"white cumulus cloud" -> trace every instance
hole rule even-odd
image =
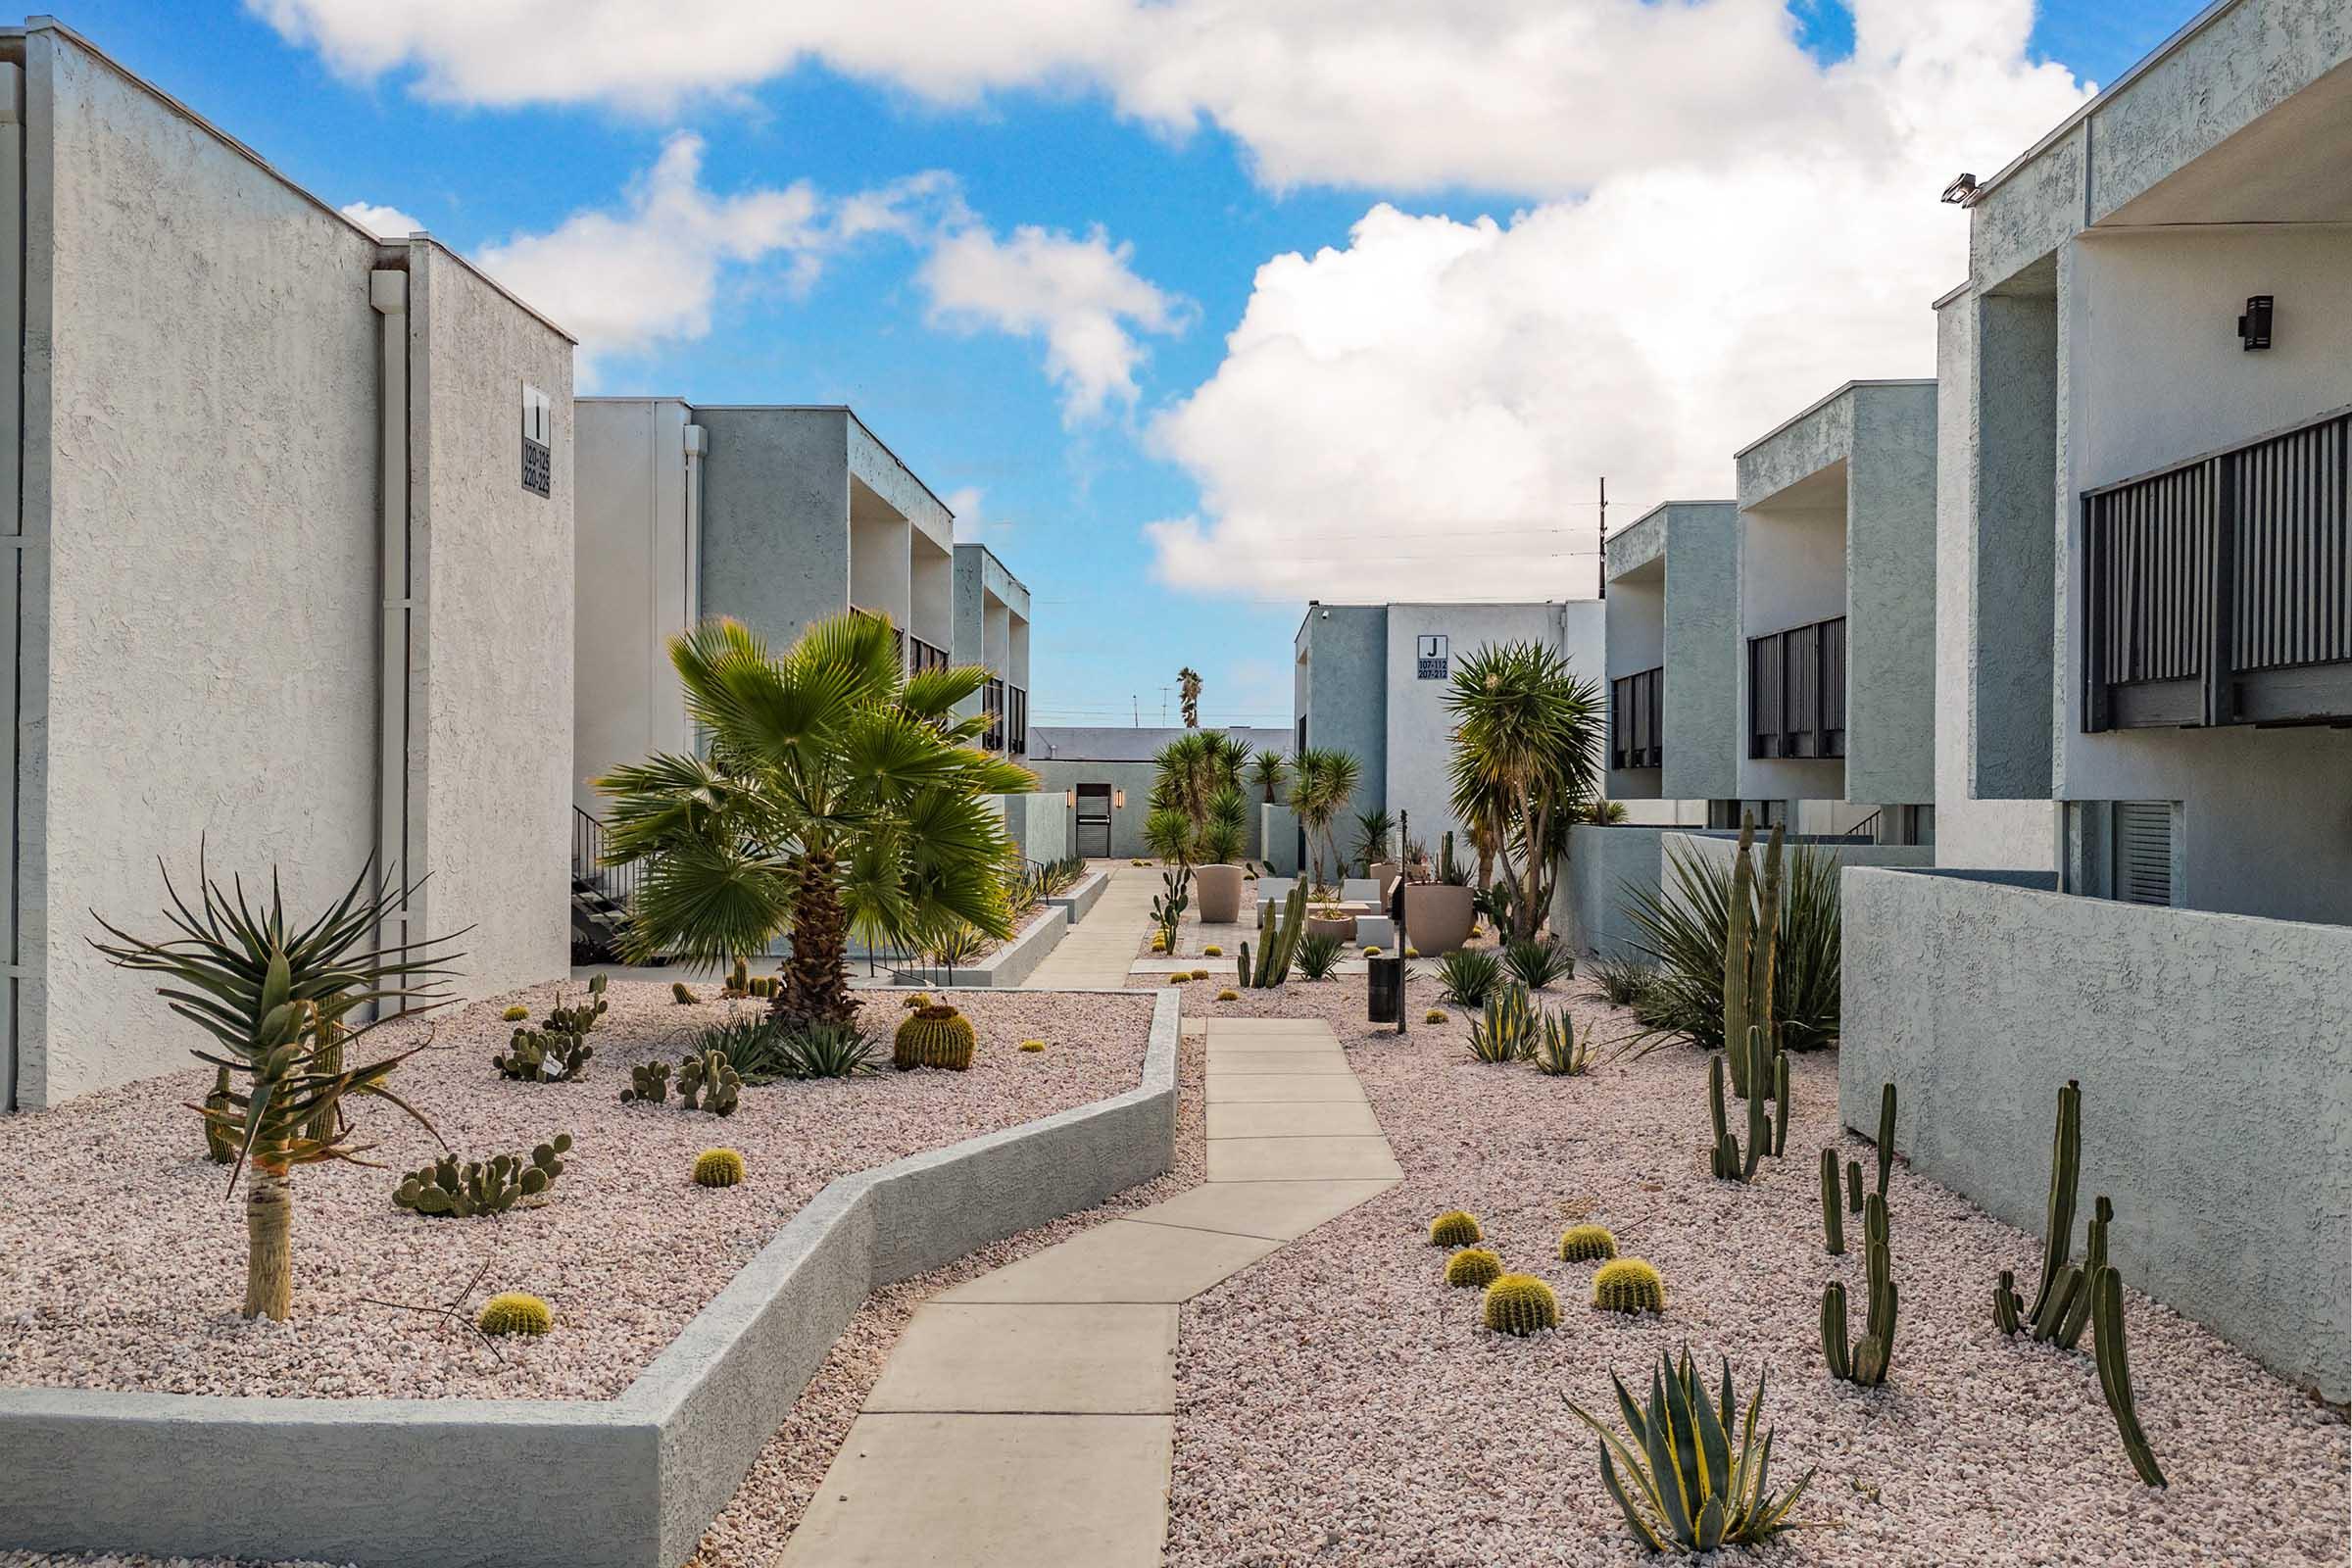
[[[396,207],[363,202],[352,202],[339,209],[342,215],[384,239],[402,239],[413,233],[425,231],[427,224]]]
[[[1061,390],[1066,421],[1100,415],[1112,400],[1131,408],[1140,394],[1133,375],[1146,352],[1135,334],[1180,332],[1192,314],[1189,305],[1137,274],[1130,266],[1131,246],[1113,243],[1099,225],[1082,237],[1023,225],[1003,241],[984,225],[972,224],[942,236],[918,273],[935,322],[959,330],[991,329],[1043,341],[1047,373]]]

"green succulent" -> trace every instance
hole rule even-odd
[[[746,1178],[746,1162],[739,1152],[728,1148],[706,1150],[697,1157],[692,1170],[692,1179],[697,1185],[707,1188],[727,1188],[741,1184]]]
[[[957,1071],[968,1070],[976,1048],[976,1038],[971,1022],[950,1004],[920,1008],[901,1023],[894,1037],[892,1065],[902,1071],[924,1067]]]
[[[562,1134],[533,1148],[528,1156],[505,1152],[485,1161],[460,1162],[452,1155],[409,1174],[395,1187],[394,1204],[424,1216],[464,1218],[503,1214],[522,1200],[544,1195],[566,1168],[561,1156],[573,1147],[569,1134]]]
[[[509,1335],[543,1336],[553,1329],[553,1316],[548,1304],[537,1296],[510,1291],[493,1296],[484,1305],[477,1320],[477,1326],[484,1335],[500,1336]]]
[[[1556,941],[1540,941],[1531,938],[1510,942],[1503,950],[1503,963],[1516,981],[1532,990],[1543,990],[1557,980],[1573,976],[1575,969],[1574,954],[1564,945]]]
[[[1579,1034],[1572,1014],[1564,1008],[1556,1012],[1544,1012],[1541,1019],[1542,1031],[1533,1057],[1540,1071],[1552,1076],[1579,1076],[1587,1074],[1592,1065],[1592,1030]]]
[[[1582,1261],[1614,1259],[1618,1254],[1616,1239],[1606,1227],[1596,1224],[1579,1224],[1569,1228],[1561,1235],[1558,1255],[1562,1261]]]
[[[1520,1273],[1503,1274],[1489,1285],[1482,1302],[1482,1323],[1491,1332],[1524,1336],[1558,1327],[1559,1300],[1549,1285],[1536,1276]]]
[[[1437,976],[1442,985],[1441,999],[1457,1006],[1474,1007],[1481,1006],[1501,978],[1501,961],[1491,952],[1458,948],[1438,959]]]
[[[1451,1248],[1467,1247],[1483,1240],[1483,1230],[1478,1220],[1466,1211],[1455,1208],[1438,1216],[1429,1224],[1430,1245]]]
[[[1455,1252],[1448,1260],[1445,1272],[1445,1282],[1449,1288],[1485,1288],[1504,1273],[1500,1257],[1495,1252],[1481,1247],[1471,1247]]]
[[[1487,995],[1482,1016],[1472,1022],[1468,1049],[1473,1060],[1493,1064],[1512,1063],[1529,1059],[1536,1054],[1539,1035],[1537,1015],[1525,987],[1511,984],[1498,987]]]
[[[1594,1274],[1592,1304],[1596,1308],[1625,1313],[1663,1313],[1665,1302],[1663,1282],[1657,1270],[1645,1260],[1632,1257],[1619,1257],[1603,1264]]]

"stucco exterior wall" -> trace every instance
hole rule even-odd
[[[1634,890],[1653,893],[1659,888],[1663,864],[1660,845],[1670,832],[1681,837],[1681,830],[1629,824],[1612,826],[1581,825],[1571,830],[1567,857],[1556,877],[1549,919],[1552,936],[1572,943],[1579,954],[1650,961],[1636,946],[1640,935],[1628,915]]]
[[[848,418],[847,410],[697,407],[694,419],[709,430],[710,454],[704,465],[700,601],[706,615],[733,616],[780,647],[789,646],[810,621],[844,612],[849,602],[850,569]]]
[[[342,891],[373,849],[375,826],[377,321],[368,300],[375,244],[63,33],[42,28],[27,35],[27,143],[21,756],[19,1102],[30,1106],[187,1063],[195,1028],[168,1013],[147,983],[111,969],[85,945],[92,907],[135,931],[160,934],[160,855],[189,890],[201,837],[217,874],[283,867],[288,902],[307,909]]]
[[[668,659],[667,640],[688,627],[694,573],[688,533],[685,436],[692,410],[675,399],[581,399],[575,403],[574,731],[571,799],[577,807],[601,818],[606,806],[588,781],[658,751],[684,752],[692,740],[679,684]]]
[[[1528,641],[1561,649],[1580,677],[1599,685],[1605,706],[1606,680],[1601,647],[1602,602],[1590,601],[1567,607],[1550,604],[1393,604],[1387,607],[1382,670],[1386,685],[1384,753],[1388,763],[1380,801],[1392,814],[1408,812],[1411,834],[1435,850],[1443,832],[1461,828],[1448,806],[1451,721],[1444,709],[1451,679],[1418,679],[1416,669],[1417,637],[1440,633],[1448,637],[1449,671],[1485,646]],[[1563,643],[1563,609],[1576,610],[1577,647]],[[1351,819],[1341,834],[1343,849],[1351,851],[1356,838]]]
[[[1305,746],[1318,749],[1347,751],[1356,759],[1360,771],[1359,785],[1342,815],[1343,820],[1361,810],[1384,806],[1389,764],[1387,754],[1388,609],[1384,606],[1310,605],[1296,643],[1298,658],[1295,712],[1305,719]],[[1343,833],[1343,853],[1348,841]]]
[[[1671,801],[1730,798],[1738,793],[1738,763],[1745,749],[1741,736],[1744,659],[1740,626],[1740,528],[1736,502],[1669,503],[1666,508],[1665,686],[1662,698],[1663,765],[1659,771],[1659,793]]]
[[[1843,874],[1845,1004],[1839,1069],[1841,1113],[1850,1127],[1874,1127],[1881,1084],[1895,1082],[1903,1108],[1898,1144],[1916,1169],[2034,1235],[2043,1223],[2056,1091],[2071,1078],[2082,1085],[2082,1211],[2101,1193],[2115,1201],[2109,1251],[2129,1281],[2239,1345],[2284,1376],[2343,1402],[2352,1336],[2352,1222],[2341,1200],[2352,1184],[2352,929],[2140,906],[1946,877],[1852,868]],[[2030,1273],[2039,1260],[2032,1253],[1984,1262],[1987,1283],[2001,1265]]]
[[[1644,519],[1639,533],[1619,536],[1633,546],[1624,553],[1640,563],[1620,571],[1617,540],[1611,540],[1609,593],[1603,604],[1605,671],[1601,678],[1607,737],[1604,750],[1612,760],[1618,747],[1614,682],[1665,664],[1669,568],[1665,558],[1666,518],[1661,511]],[[1616,800],[1657,799],[1661,792],[1661,768],[1653,766],[1622,768],[1604,762],[1603,793]],[[1672,671],[1661,677],[1661,731],[1664,686],[1673,683]]]
[[[573,505],[572,347],[567,339],[514,305],[478,273],[436,244],[410,243],[412,535],[426,602],[414,647],[412,747],[411,854],[431,877],[422,894],[423,931],[435,935],[466,928],[460,995],[488,995],[568,972],[569,814],[573,751]],[[527,382],[552,398],[552,495],[543,498],[520,484],[520,389]]]

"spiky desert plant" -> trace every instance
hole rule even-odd
[[[1250,760],[1250,780],[1261,790],[1263,805],[1277,805],[1277,796],[1288,776],[1288,762],[1282,754],[1271,751],[1260,751]]]
[[[1204,945],[1202,953],[1204,956],[1222,956],[1222,946],[1213,945]]]
[[[1211,978],[1211,972],[1204,968],[1197,968],[1190,971],[1187,978],[1194,981],[1204,980]]]
[[[1729,1131],[1724,1085],[1724,1056],[1719,1053],[1709,1057],[1709,1087],[1710,1112],[1713,1140],[1710,1154],[1711,1171],[1716,1179],[1745,1183],[1752,1179],[1760,1159],[1762,1140],[1754,1136],[1754,1124],[1763,1105],[1760,1096],[1750,1102],[1750,1142],[1743,1156],[1739,1137]]]
[[[1548,1284],[1537,1276],[1523,1273],[1504,1273],[1488,1285],[1482,1303],[1482,1323],[1489,1332],[1522,1337],[1558,1328],[1559,1298]]]
[[[1485,1288],[1504,1273],[1499,1254],[1482,1247],[1471,1247],[1453,1253],[1446,1265],[1445,1282],[1449,1288]]]
[[[1843,1284],[1834,1281],[1825,1288],[1821,1311],[1821,1331],[1825,1359],[1832,1376],[1868,1388],[1884,1384],[1890,1362],[1897,1311],[1897,1291],[1891,1279],[1886,1199],[1872,1193],[1866,1205],[1864,1239],[1867,1300],[1864,1338],[1850,1346],[1846,1298]]]
[[[1479,1221],[1465,1210],[1453,1209],[1437,1216],[1430,1224],[1429,1237],[1431,1245],[1454,1249],[1470,1246],[1483,1240],[1483,1231]]]
[[[431,1010],[450,1001],[441,985],[457,956],[447,947],[465,932],[406,945],[378,946],[413,890],[377,876],[371,860],[328,911],[305,927],[289,923],[274,869],[266,906],[251,906],[238,878],[227,891],[210,878],[200,845],[201,908],[189,908],[165,871],[172,938],[154,943],[98,919],[111,941],[91,943],[115,966],[163,976],[159,991],[172,1011],[202,1027],[218,1045],[193,1054],[240,1083],[219,1103],[193,1105],[207,1125],[235,1141],[229,1191],[251,1165],[244,1198],[249,1249],[242,1315],[282,1320],[290,1313],[292,1173],[298,1165],[355,1159],[370,1146],[355,1145],[341,1111],[350,1096],[369,1096],[397,1107],[431,1132],[431,1124],[385,1086],[390,1074],[430,1040],[364,1066],[349,1065],[349,1047],[394,1015]],[[345,1021],[364,1007],[379,1016],[354,1030]]]
[[[1564,1231],[1560,1239],[1558,1255],[1562,1261],[1609,1260],[1618,1255],[1616,1239],[1606,1227],[1598,1224],[1587,1223],[1573,1226]]]
[[[451,1156],[408,1174],[395,1188],[394,1204],[425,1216],[463,1218],[505,1213],[524,1200],[544,1196],[567,1167],[561,1157],[573,1147],[569,1134],[562,1134],[535,1147],[528,1155],[502,1153],[486,1161],[460,1162]]]
[[[741,1184],[747,1177],[746,1161],[739,1152],[730,1148],[715,1148],[701,1152],[692,1168],[692,1179],[696,1185],[706,1188],[727,1188]]]
[[[1859,1162],[1850,1158],[1846,1164],[1847,1188],[1847,1212],[1860,1214],[1863,1206],[1863,1187]]]
[[[1500,961],[1493,952],[1460,949],[1446,954],[1438,960],[1437,977],[1441,984],[1441,999],[1457,1005],[1472,1008],[1482,1005],[1501,979]]]
[[[619,1098],[622,1103],[662,1103],[667,1101],[672,1068],[668,1062],[656,1061],[631,1067],[631,1087],[622,1091]]]
[[[1448,799],[1455,818],[1485,827],[1499,853],[1504,879],[1512,888],[1510,934],[1532,939],[1548,908],[1569,824],[1598,792],[1605,714],[1598,681],[1578,675],[1559,652],[1539,640],[1487,645],[1455,661],[1444,702],[1451,727]]]
[[[686,963],[718,962],[765,951],[787,933],[791,952],[771,1009],[785,1022],[855,1018],[845,956],[850,933],[917,950],[949,926],[967,924],[1000,941],[1012,933],[1000,873],[1012,851],[995,796],[1035,790],[1027,769],[974,749],[990,718],[956,711],[989,677],[978,664],[906,673],[896,631],[886,616],[847,613],[815,621],[781,655],[736,620],[711,619],[669,642],[691,722],[709,743],[701,754],[658,754],[596,781],[611,800],[609,864],[644,863],[624,948],[635,958],[662,953]]]
[[[1810,1468],[1787,1493],[1773,1493],[1768,1485],[1773,1433],[1767,1428],[1759,1446],[1756,1429],[1766,1382],[1762,1368],[1742,1418],[1736,1404],[1727,1357],[1716,1403],[1693,1371],[1687,1346],[1678,1366],[1670,1354],[1662,1354],[1644,1410],[1619,1378],[1610,1374],[1628,1437],[1624,1440],[1570,1399],[1567,1406],[1599,1439],[1602,1482],[1640,1543],[1652,1551],[1702,1552],[1763,1544],[1796,1524],[1789,1516],[1815,1474]]]
[[[1638,1257],[1617,1257],[1603,1264],[1594,1274],[1592,1303],[1595,1308],[1623,1313],[1663,1313],[1665,1301],[1663,1279],[1651,1264]]]
[[[1842,1224],[1842,1209],[1839,1197],[1836,1150],[1824,1147],[1820,1159],[1821,1198],[1826,1250],[1831,1255],[1841,1255],[1844,1250]]]
[[[699,1004],[699,997],[685,982],[673,982],[672,989],[673,1003],[682,1005],[691,1005]]]
[[[777,1064],[782,1077],[798,1080],[868,1076],[880,1070],[875,1058],[879,1049],[877,1039],[859,1026],[825,1019],[775,1031]]]
[[[1449,1021],[1449,1014],[1440,1008],[1431,1008],[1425,1014],[1425,1024],[1441,1024]]]
[[[1217,994],[1216,1000],[1222,1002],[1230,1002],[1239,1000],[1239,992],[1231,988],[1221,989]]]
[[[1539,1037],[1536,1013],[1524,987],[1512,984],[1500,986],[1489,994],[1480,1017],[1472,1021],[1468,1049],[1473,1060],[1493,1064],[1504,1064],[1527,1060],[1535,1054]]]
[[[2112,1264],[2099,1266],[2090,1284],[2095,1356],[2102,1390],[2132,1466],[2142,1483],[2161,1488],[2168,1485],[2138,1423],[2129,1368],[2120,1273]]]
[[[1024,1053],[1034,1054],[1041,1053],[1047,1050],[1047,1044],[1043,1039],[1024,1039],[1019,1045],[1018,1050]]]
[[[1303,978],[1309,981],[1321,981],[1329,978],[1336,970],[1344,953],[1344,944],[1338,936],[1327,932],[1307,935],[1299,942],[1296,964]]]
[[[745,1084],[760,1085],[789,1076],[784,1042],[787,1030],[765,1011],[745,1011],[700,1028],[690,1037],[689,1054],[697,1056],[713,1054],[725,1061]]]
[[[1503,950],[1503,964],[1517,981],[1532,990],[1545,989],[1556,980],[1572,977],[1575,971],[1574,956],[1563,943],[1527,939],[1510,942]]]
[[[1354,858],[1366,868],[1364,874],[1369,877],[1371,864],[1388,859],[1391,841],[1396,826],[1396,817],[1384,808],[1375,807],[1355,813],[1357,837]]]
[[[2081,1094],[2079,1082],[2070,1080],[2059,1092],[2045,1217],[2044,1251],[2039,1285],[2030,1311],[2018,1296],[2012,1271],[2001,1270],[1994,1294],[1994,1322],[2001,1332],[2012,1336],[2029,1325],[2035,1340],[2054,1339],[2069,1309],[2073,1293],[2081,1287],[2081,1273],[2069,1266],[2073,1241],[2073,1225],[2079,1191],[2081,1136]]]
[[[233,1132],[231,1111],[235,1102],[229,1067],[218,1066],[214,1088],[205,1098],[202,1108],[204,1134],[208,1158],[215,1164],[232,1164],[237,1157],[238,1141]]]
[[[1632,1006],[1641,1001],[1654,983],[1653,966],[1618,955],[1596,958],[1590,966],[1589,972],[1599,988],[1604,999],[1613,1005]]]
[[[893,1066],[905,1072],[921,1066],[960,1072],[969,1068],[977,1043],[971,1022],[950,1004],[920,1008],[900,1024],[894,1040]]]
[[[1304,830],[1309,848],[1311,882],[1318,887],[1324,884],[1324,854],[1327,845],[1336,869],[1340,858],[1332,823],[1347,807],[1361,777],[1361,764],[1353,755],[1337,749],[1305,748],[1293,759],[1290,803],[1300,827]]]
[[[1589,1030],[1579,1034],[1572,1013],[1565,1008],[1542,1015],[1542,1034],[1533,1057],[1540,1071],[1552,1076],[1580,1076],[1590,1071],[1592,1059],[1592,1032]]]
[[[1622,882],[1619,890],[1635,932],[1632,945],[1642,959],[1653,963],[1652,984],[1638,1003],[1644,1028],[1639,1044],[1644,1049],[1680,1039],[1704,1050],[1723,1050],[1723,992],[1734,869],[1702,852],[1669,849],[1660,884],[1649,888]],[[1780,938],[1774,965],[1774,1015],[1781,1049],[1799,1052],[1827,1047],[1838,1038],[1841,1003],[1838,861],[1807,846],[1797,846],[1787,853],[1778,915]]]
[[[482,1308],[476,1326],[483,1335],[496,1336],[514,1335],[544,1336],[553,1330],[552,1312],[544,1300],[534,1295],[509,1291],[491,1297]]]
[[[1259,937],[1254,965],[1250,960],[1249,944],[1243,944],[1239,977],[1244,985],[1261,989],[1281,986],[1287,979],[1294,959],[1304,965],[1304,949],[1315,940],[1306,934],[1307,889],[1304,879],[1297,879],[1279,906],[1261,897],[1259,901]],[[1340,945],[1335,941],[1315,949],[1323,965],[1322,973],[1304,970],[1307,979],[1323,979],[1337,962]]]
[[[1877,1192],[1882,1197],[1886,1197],[1890,1172],[1895,1156],[1895,1134],[1897,1103],[1896,1087],[1890,1082],[1883,1085],[1881,1108],[1876,1155],[1877,1163]]]
[[[1162,874],[1162,892],[1151,906],[1151,918],[1156,929],[1157,947],[1172,953],[1185,910],[1190,906],[1190,868],[1180,865]]]
[[[689,1053],[679,1064],[678,1081],[679,1098],[685,1110],[700,1110],[722,1117],[732,1115],[739,1105],[742,1080],[731,1064],[719,1053],[713,1052]]]

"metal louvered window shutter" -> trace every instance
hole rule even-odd
[[[2122,902],[2164,906],[2173,905],[2173,808],[2169,802],[2119,802],[2114,806],[2115,862],[2115,896]]]

